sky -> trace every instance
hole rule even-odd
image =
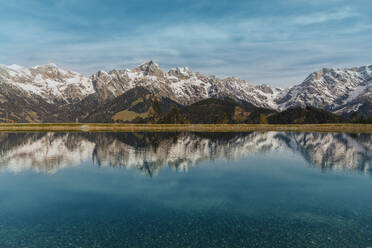
[[[324,67],[343,68],[372,64],[372,1],[368,0],[194,0],[41,0],[0,0],[0,64],[16,64],[28,67],[52,62],[63,68],[79,72],[87,76],[101,69],[106,70],[128,68],[132,68],[148,60],[155,60],[165,70],[179,66],[187,66],[194,71],[221,77],[236,76],[255,84],[266,84],[276,87],[285,87],[301,82],[312,72],[317,71]]]

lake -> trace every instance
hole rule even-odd
[[[0,248],[82,247],[87,248],[106,247],[202,247],[372,247],[372,134],[360,134],[274,132],[253,132],[249,133],[0,133]]]

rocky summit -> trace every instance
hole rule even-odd
[[[165,110],[170,110],[172,106],[187,106],[209,98],[234,101],[242,106],[269,109],[277,111],[283,111],[290,108],[311,106],[329,111],[341,115],[357,114],[363,116],[372,116],[372,65],[346,69],[323,69],[308,76],[301,84],[295,85],[286,89],[272,88],[266,85],[254,85],[245,80],[234,77],[220,78],[213,76],[207,76],[191,70],[187,67],[174,68],[166,72],[155,61],[149,61],[131,69],[112,70],[108,72],[101,70],[88,77],[78,73],[61,69],[52,64],[27,68],[16,65],[6,66],[0,64],[0,121],[23,122],[44,122],[85,121],[99,121],[112,122],[123,116],[124,111],[133,111],[125,114],[125,120],[139,120],[143,116],[149,117],[150,113],[154,113],[153,104],[154,100]],[[112,112],[109,116],[105,115],[104,120],[98,120],[93,116],[102,116],[106,113],[105,108]],[[142,92],[138,99],[132,98]],[[146,90],[134,90],[139,87]]]

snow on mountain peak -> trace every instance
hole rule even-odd
[[[286,89],[272,88],[266,85],[254,85],[245,80],[234,77],[228,77],[221,79],[214,76],[206,76],[198,72],[194,72],[187,67],[180,67],[174,68],[165,73],[155,61],[151,60],[131,69],[114,70],[107,72],[101,70],[87,78],[78,73],[64,70],[51,63],[46,65],[27,68],[17,65],[4,66],[0,64],[0,82],[14,86],[24,91],[28,94],[36,94],[50,103],[71,103],[79,101],[91,94],[96,93],[104,100],[108,98],[114,98],[137,86],[142,86],[154,93],[166,96],[182,104],[190,104],[206,98],[230,98],[245,103],[250,103],[258,107],[262,107],[282,110],[292,107],[303,106],[312,106],[338,113],[343,113],[357,110],[366,102],[372,102],[372,65],[345,69],[338,69],[324,68],[311,74],[300,84]]]
[[[152,60],[148,61],[150,62],[146,62],[140,65],[133,69],[133,71],[135,71],[139,72],[139,71],[144,73],[144,75],[162,76],[164,76],[164,73],[161,68],[157,63]]]
[[[9,66],[5,66],[8,68],[12,70],[16,70],[14,71],[18,70],[21,70],[25,68],[16,64],[13,64]]]
[[[359,93],[365,91],[369,92],[369,89],[358,89],[359,85],[364,85],[369,75],[366,71],[370,71],[368,65],[361,73],[361,67],[356,70],[344,69],[345,70],[325,68],[308,76],[302,84],[291,87],[287,89],[272,88],[266,85],[252,85],[248,81],[240,79],[236,77],[229,77],[222,79],[212,76],[206,76],[197,72],[192,72],[188,67],[179,67],[171,69],[168,73],[164,73],[158,64],[153,61],[149,61],[131,70],[122,70],[109,72],[107,76],[101,77],[102,85],[100,88],[101,95],[107,97],[115,97],[122,94],[128,90],[137,86],[143,86],[156,93],[160,93],[182,104],[190,104],[206,98],[231,98],[243,102],[247,102],[259,107],[263,107],[282,110],[290,107],[303,106],[309,105],[330,110],[336,110],[337,107],[341,106],[346,99],[353,100],[358,99]]]
[[[278,99],[276,101],[278,105],[279,109],[285,109],[289,107],[302,106],[312,106],[339,113],[344,113],[350,110],[356,111],[362,104],[361,103],[372,99],[372,80],[369,66],[363,66],[361,67],[346,69],[331,69],[325,68],[308,76],[303,83],[294,86],[288,89],[287,94],[283,95]]]
[[[45,65],[49,67],[53,67],[57,68],[59,67],[55,64],[51,62],[47,62],[49,63]]]
[[[190,77],[194,75],[192,71],[187,67],[179,67],[175,68],[171,68],[173,69],[169,70],[168,75],[178,77],[176,78],[183,77]]]
[[[4,83],[17,87],[19,89],[26,91],[26,93],[40,96],[46,101],[50,103],[62,102],[69,103],[78,101],[90,94],[94,93],[94,89],[92,84],[89,79],[78,73],[60,69],[55,65],[50,63],[46,65],[29,68],[25,68],[17,65],[6,66],[2,66],[2,73],[1,73]]]
[[[104,99],[116,97],[137,86],[142,86],[157,94],[159,93],[169,98],[182,104],[190,104],[203,99],[210,98],[224,98],[226,97],[238,100],[252,103],[257,106],[262,107],[275,108],[274,98],[278,93],[273,91],[267,86],[255,86],[244,80],[234,77],[220,79],[214,76],[206,76],[202,74],[193,72],[187,67],[179,67],[171,69],[168,73],[164,73],[159,65],[153,61],[149,61],[138,66],[133,69],[113,70],[105,74],[100,71],[92,75],[91,79],[98,95]]]

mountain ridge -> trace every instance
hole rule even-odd
[[[214,76],[206,76],[198,72],[194,72],[187,67],[177,67],[164,72],[160,65],[152,60],[131,69],[112,70],[108,72],[101,70],[87,77],[75,72],[61,69],[50,63],[46,65],[26,68],[17,65],[5,66],[0,64],[0,110],[2,114],[2,119],[10,119],[15,121],[40,122],[45,121],[45,119],[58,120],[58,111],[65,108],[83,114],[79,106],[87,108],[92,104],[97,105],[106,103],[137,87],[144,87],[152,94],[163,98],[167,98],[182,105],[190,105],[199,101],[211,98],[222,99],[231,99],[239,103],[278,111],[282,111],[290,108],[311,106],[322,109],[341,115],[349,115],[359,111],[359,115],[372,117],[372,65],[343,69],[333,69],[325,68],[317,72],[312,73],[300,84],[295,85],[286,89],[272,88],[264,84],[260,85],[254,85],[245,80],[234,77],[218,78]],[[43,106],[43,110],[34,109],[38,102]],[[22,101],[23,110],[18,106],[10,106]],[[81,114],[76,117],[81,119]]]

